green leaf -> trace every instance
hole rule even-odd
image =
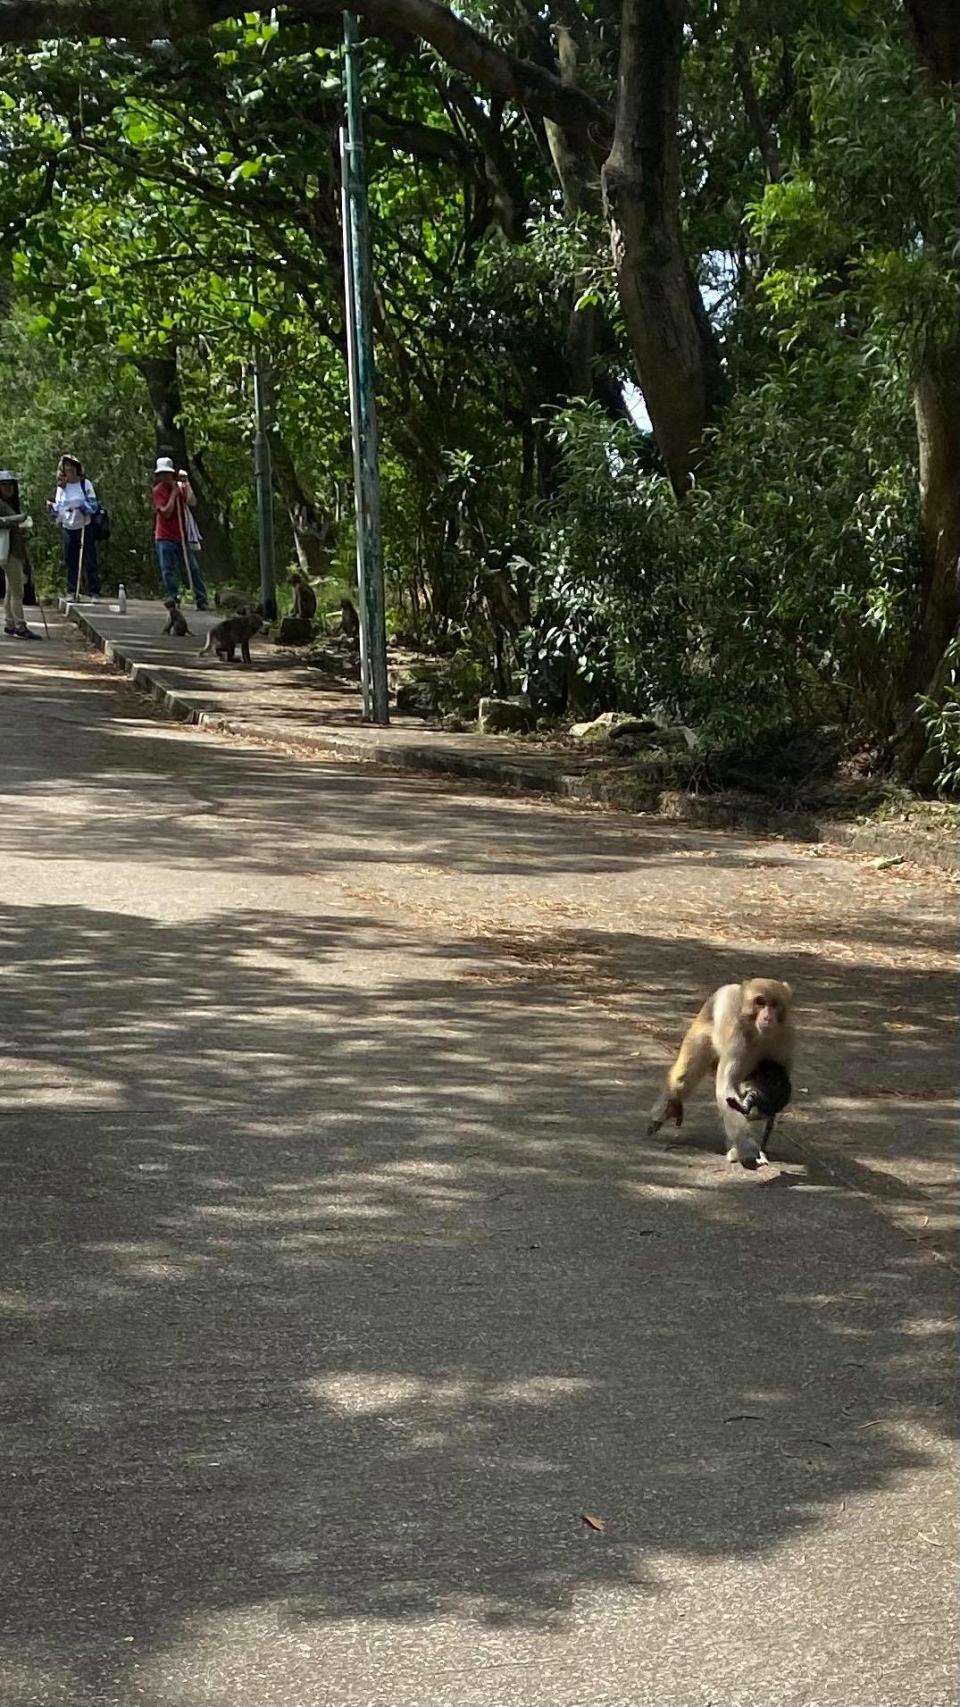
[[[246,160],[237,165],[229,175],[228,182],[230,186],[239,180],[249,180],[259,175],[263,167],[263,157]]]

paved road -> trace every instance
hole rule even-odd
[[[48,648],[7,645],[0,659],[5,1055],[3,1145],[0,1701],[6,1706],[254,1707],[622,1704],[626,1707],[925,1707],[956,1702],[955,1433],[946,1405],[956,1330],[955,1276],[873,1201],[794,1159],[755,1177],[725,1168],[706,1106],[682,1149],[638,1142],[638,1115],[699,986],[746,967],[782,967],[807,1000],[810,1049],[794,1130],[847,1145],[897,1206],[909,1183],[943,1200],[955,1132],[947,1043],[954,998],[942,893],[797,850],[570,812],[240,746],[156,721],[138,698],[62,634]]]

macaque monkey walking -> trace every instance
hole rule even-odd
[[[219,658],[231,664],[234,660],[235,650],[239,647],[243,664],[247,667],[251,665],[250,639],[262,629],[262,621],[259,615],[238,613],[219,622],[210,629],[199,655],[215,651]]]
[[[750,1168],[765,1165],[768,1157],[748,1127],[760,1119],[766,1119],[765,1143],[776,1115],[789,1099],[795,1038],[791,1013],[792,993],[788,984],[773,979],[753,979],[721,987],[709,998],[690,1025],[669,1075],[663,1092],[651,1112],[648,1134],[653,1136],[669,1118],[681,1126],[686,1100],[706,1073],[716,1071],[716,1098],[727,1141],[727,1159]],[[784,1069],[782,1077],[772,1077],[768,1064]],[[757,1081],[751,1089],[751,1076],[757,1072]]]

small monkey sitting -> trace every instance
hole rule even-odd
[[[341,633],[353,644],[358,644],[360,635],[360,623],[357,611],[350,599],[341,599]]]
[[[706,1073],[716,1071],[715,1095],[727,1140],[727,1159],[752,1169],[767,1164],[762,1147],[747,1129],[759,1119],[767,1119],[766,1140],[775,1117],[789,1099],[795,1037],[791,1012],[792,993],[788,984],[773,979],[755,979],[720,987],[705,1003],[689,1027],[662,1094],[651,1112],[648,1134],[653,1136],[669,1118],[681,1126],[686,1099]],[[763,1063],[761,1075],[751,1088],[750,1082]]]
[[[162,631],[164,635],[174,634],[179,637],[187,636],[191,633],[189,629],[185,618],[176,601],[172,599],[168,599],[163,602],[168,612],[168,620]]]
[[[238,613],[223,620],[212,627],[200,652],[200,656],[212,651],[216,652],[218,657],[228,662],[233,662],[236,649],[239,645],[243,664],[249,668],[251,662],[250,639],[260,631],[262,624],[261,616],[250,613]]]
[[[290,577],[290,583],[293,589],[293,612],[296,617],[308,621],[314,621],[317,611],[317,597],[313,588],[304,577],[296,573],[292,573]]]

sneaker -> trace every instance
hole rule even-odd
[[[38,635],[24,624],[24,626],[15,628],[14,633],[15,638],[34,640],[40,639]]]
[[[206,602],[201,602],[197,601],[195,607],[196,611],[199,613],[207,612],[209,609],[209,604]]]
[[[5,635],[11,637],[15,635],[16,631],[13,625],[5,625],[3,631]]]

